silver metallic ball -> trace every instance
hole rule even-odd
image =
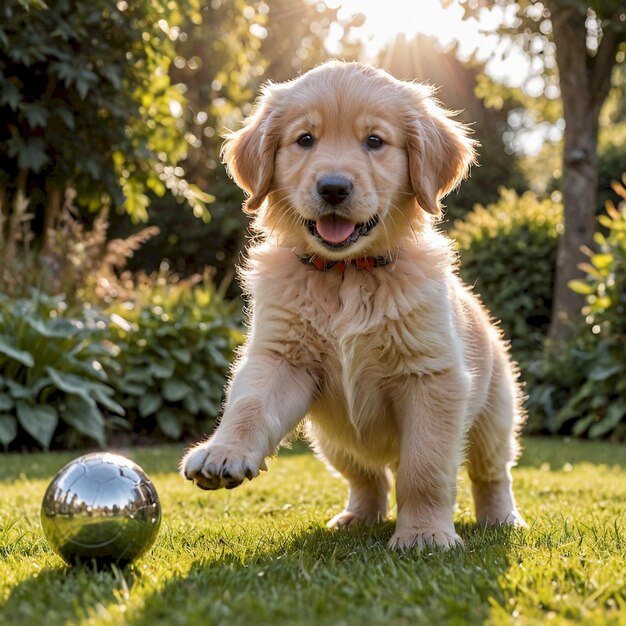
[[[130,562],[147,550],[153,543],[157,536],[161,520],[161,507],[156,489],[147,475],[138,465],[119,455],[102,452],[97,452],[77,458],[60,470],[48,487],[44,497],[41,512],[41,521],[44,533],[50,545],[66,562],[73,563],[94,559],[100,562]]]

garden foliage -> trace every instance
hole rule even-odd
[[[184,18],[175,3],[147,0],[128,2],[58,0],[46,3],[42,0],[6,0],[0,4],[0,119],[0,211],[11,205],[17,192],[30,197],[32,210],[36,210],[43,222],[41,232],[52,225],[67,187],[77,189],[79,205],[100,208],[103,194],[118,208],[123,206],[135,219],[146,219],[147,190],[163,195],[167,188],[191,203],[201,204],[210,198],[176,175],[175,165],[187,152],[183,126],[174,112],[182,110],[185,101],[181,91],[172,84],[168,72],[174,48],[172,30]],[[186,12],[197,16],[199,10],[197,1],[186,3]]]
[[[0,444],[11,449],[96,444],[104,446],[109,435],[121,430],[153,439],[160,436],[177,439],[184,435],[208,432],[219,411],[226,373],[235,347],[241,341],[239,301],[226,301],[208,273],[181,281],[165,267],[155,275],[133,274],[124,268],[131,255],[158,230],[151,226],[128,238],[107,241],[108,210],[101,210],[89,229],[77,219],[70,193],[46,247],[45,263],[38,262],[29,247],[32,215],[27,211],[28,200],[18,202],[20,231],[7,241],[0,237],[0,259],[9,259],[0,278],[0,344]],[[21,254],[15,256],[12,241],[20,244]]]
[[[68,444],[68,432],[72,431],[101,445],[105,443],[105,412],[110,415],[124,415],[124,409],[113,399],[114,391],[101,363],[108,353],[102,342],[107,326],[103,319],[86,308],[80,317],[67,314],[64,299],[48,297],[40,292],[33,292],[30,297],[12,300],[0,295],[0,442],[5,448],[10,444],[35,445],[48,448],[55,438]]]
[[[570,287],[585,296],[586,303],[583,309],[585,320],[572,340],[564,349],[549,351],[543,360],[534,366],[536,382],[531,388],[529,403],[531,409],[550,431],[584,435],[591,438],[610,437],[621,440],[626,439],[626,300],[626,188],[620,184],[614,184],[613,189],[623,200],[618,210],[611,202],[607,202],[607,213],[598,219],[601,228],[595,234],[596,251],[588,250],[589,262],[580,266],[586,273],[585,278],[571,282]]]
[[[549,199],[540,200],[532,191],[519,195],[513,190],[501,188],[498,202],[485,206],[478,205],[462,220],[455,221],[449,235],[456,241],[460,256],[462,277],[481,297],[493,316],[500,321],[506,338],[510,340],[515,358],[524,362],[541,348],[550,323],[554,271],[559,234],[562,228],[562,205]]]
[[[198,435],[209,431],[219,411],[226,374],[234,349],[243,339],[239,324],[239,302],[222,300],[207,275],[200,281],[197,277],[176,283],[165,272],[154,278],[145,278],[137,282],[134,301],[118,302],[108,308],[112,320],[110,339],[115,346],[115,358],[110,360],[111,381],[116,391],[116,400],[125,407],[128,425],[134,433],[154,434],[160,433],[171,439],[178,439],[185,434]]]
[[[235,303],[224,303],[209,279],[172,283],[161,276],[156,278],[144,277],[138,288],[137,301],[115,301],[104,314],[86,305],[70,313],[64,297],[51,297],[34,290],[30,297],[15,299],[0,296],[0,443],[6,448],[76,446],[85,444],[104,446],[112,433],[122,431],[153,437],[162,436],[175,439],[189,433],[196,435],[210,430],[219,410],[226,373],[234,348],[241,340],[238,317],[234,312]]]

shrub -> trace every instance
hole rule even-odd
[[[141,245],[159,230],[152,226],[127,238],[107,241],[108,211],[101,210],[88,228],[76,218],[73,192],[68,191],[54,231],[49,232],[44,255],[33,250],[29,201],[21,196],[14,204],[9,223],[5,225],[0,211],[0,294],[0,356],[0,444],[7,448],[60,445],[71,447],[95,442],[104,447],[108,433],[119,428],[153,437],[158,433],[174,438],[208,428],[218,413],[227,369],[235,346],[242,340],[237,301],[227,303],[207,275],[180,281],[166,270],[154,276],[134,275],[124,269],[128,260]]]
[[[554,270],[559,235],[562,229],[562,204],[548,199],[540,200],[530,191],[519,196],[515,191],[502,188],[499,201],[486,207],[478,205],[462,220],[455,221],[450,233],[460,251],[461,275],[468,284],[473,285],[494,317],[500,320],[506,337],[511,341],[513,353],[516,359],[525,361],[542,346],[550,321]]]
[[[4,447],[36,444],[47,449],[53,441],[66,443],[82,436],[103,445],[105,441],[105,426],[103,410],[122,416],[125,410],[112,398],[114,392],[109,384],[101,363],[108,353],[101,343],[106,326],[103,320],[87,308],[80,319],[68,316],[64,301],[33,291],[30,297],[12,300],[0,295],[0,406],[0,442]]]
[[[112,320],[111,339],[116,347],[116,357],[108,362],[109,375],[116,390],[116,401],[125,407],[130,426],[135,433],[152,434],[159,431],[168,438],[177,439],[186,434],[197,434],[210,428],[219,411],[226,374],[234,349],[243,339],[239,324],[237,301],[225,302],[208,276],[191,278],[177,283],[167,272],[162,271],[154,277],[144,277],[135,284],[135,301],[115,302],[107,308]]]
[[[135,300],[109,302],[105,314],[85,305],[70,315],[64,296],[51,297],[34,290],[28,298],[11,299],[0,295],[0,442],[5,449],[38,446],[47,449],[52,446],[76,447],[95,443],[102,448],[113,431],[124,430],[153,438],[159,434],[172,439],[209,430],[219,411],[223,387],[233,351],[243,338],[239,323],[238,302],[225,302],[207,275],[178,282],[163,271],[155,277],[143,277],[133,284]]]
[[[612,187],[623,200],[618,211],[611,202],[607,202],[607,214],[598,218],[604,232],[595,233],[596,252],[589,251],[590,261],[580,267],[586,271],[586,278],[569,283],[572,289],[585,295],[586,303],[583,309],[586,324],[580,329],[568,347],[553,354],[548,354],[545,360],[537,365],[537,377],[540,382],[530,393],[530,406],[540,412],[549,430],[596,438],[609,436],[622,440],[626,438],[626,340],[626,188],[618,183]]]

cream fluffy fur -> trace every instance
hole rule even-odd
[[[524,524],[513,498],[510,469],[517,456],[517,432],[522,421],[520,394],[505,344],[483,308],[458,277],[449,242],[431,226],[440,209],[440,198],[461,182],[475,156],[465,128],[438,106],[425,86],[398,81],[382,71],[353,63],[329,62],[289,83],[268,86],[242,129],[229,137],[223,154],[232,176],[249,195],[245,206],[263,237],[250,247],[242,277],[251,301],[250,329],[246,345],[234,366],[222,419],[213,436],[189,450],[180,465],[184,476],[203,489],[231,488],[257,475],[285,437],[305,419],[314,448],[350,483],[347,508],[328,523],[334,528],[386,518],[392,471],[396,473],[397,527],[389,545],[398,548],[432,545],[448,547],[461,543],[453,522],[456,481],[460,464],[467,459],[478,521],[483,524]],[[331,247],[312,233],[308,224],[332,212],[359,225],[378,218],[372,232],[345,246]],[[301,262],[299,255],[317,255],[333,261],[381,255],[392,261],[369,272],[349,265],[344,272],[322,271]],[[344,201],[331,206],[319,194],[316,183],[326,175],[340,175],[354,186]],[[382,146],[367,144],[372,135],[382,138]],[[312,145],[297,143],[303,135],[311,135]]]

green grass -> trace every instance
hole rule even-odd
[[[467,479],[461,476],[456,522],[466,549],[447,552],[394,554],[384,547],[393,530],[392,521],[371,530],[328,532],[324,522],[342,507],[346,495],[343,481],[329,474],[313,456],[299,447],[282,453],[263,476],[233,491],[202,492],[181,480],[176,471],[181,448],[169,447],[120,451],[140,463],[153,479],[162,500],[163,524],[155,548],[128,568],[103,571],[67,567],[48,547],[39,528],[39,507],[47,484],[56,471],[75,455],[64,453],[0,456],[0,623],[13,626],[40,625],[229,625],[292,624],[323,625],[565,624],[626,625],[626,448],[616,445],[558,440],[528,439],[520,466],[514,470],[518,502],[531,528],[525,531],[481,530],[474,523]]]

